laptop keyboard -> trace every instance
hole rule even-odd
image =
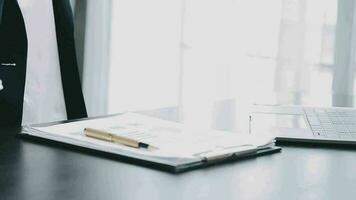
[[[331,139],[352,140],[356,140],[356,110],[349,110],[333,108],[332,109],[324,108],[305,108],[304,110],[312,130],[314,137],[319,138]]]

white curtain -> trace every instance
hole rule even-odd
[[[93,107],[100,106],[107,108],[107,114],[131,110],[137,110],[179,106],[186,122],[197,123],[197,117],[202,125],[211,124],[213,113],[216,113],[216,102],[225,99],[236,99],[236,121],[246,117],[247,106],[254,103],[271,104],[303,104],[323,106],[351,106],[353,101],[352,96],[354,92],[355,32],[354,18],[355,2],[351,0],[238,0],[114,0],[112,4],[112,20],[108,26],[100,14],[93,17],[92,22],[98,22],[91,30],[94,38],[88,39],[88,43],[95,43],[101,32],[106,39],[108,30],[112,36],[110,42],[104,41],[104,46],[98,41],[99,48],[89,47],[99,51],[99,57],[105,59],[107,55],[111,55],[110,62],[95,63],[97,53],[90,54],[86,64],[96,66],[88,69],[96,77],[87,77],[85,82],[86,100],[92,102]],[[101,99],[104,94],[90,94],[93,88],[107,92],[107,99]],[[108,0],[94,2],[97,6],[107,4]],[[101,86],[96,86],[97,81],[106,82]],[[102,69],[106,75],[101,77]],[[241,120],[241,126],[246,123]],[[93,13],[98,11],[93,8]]]
[[[84,97],[89,116],[103,115],[107,113],[108,87],[109,80],[108,80],[110,64],[111,29],[111,7],[112,3],[111,0],[105,0],[101,1],[93,0],[87,0],[87,4],[86,6],[87,12],[86,17],[84,53],[82,79]]]

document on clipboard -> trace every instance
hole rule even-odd
[[[27,126],[23,127],[22,134],[33,136],[56,141],[94,150],[134,159],[137,164],[143,163],[146,165],[175,172],[185,171],[191,168],[198,168],[207,165],[237,159],[248,156],[255,156],[280,151],[279,147],[274,146],[275,139],[271,137],[259,137],[248,134],[240,134],[229,132],[214,130],[198,130],[180,123],[164,120],[135,113],[125,113],[119,115],[102,118],[78,121],[47,126],[37,125]]]

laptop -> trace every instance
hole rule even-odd
[[[356,145],[356,109],[351,108],[333,107],[316,107],[294,106],[281,106],[257,105],[253,107],[250,117],[249,129],[252,134],[271,134],[275,136],[277,141],[298,142],[320,143],[337,144],[347,144]]]

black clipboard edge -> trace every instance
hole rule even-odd
[[[18,136],[26,140],[31,142],[44,144],[48,146],[55,146],[62,149],[66,150],[70,149],[78,152],[87,154],[93,156],[97,156],[102,158],[106,158],[119,161],[141,166],[153,169],[167,172],[172,173],[181,173],[193,170],[200,169],[223,164],[225,163],[229,163],[269,154],[276,153],[281,151],[281,147],[270,147],[265,149],[259,150],[252,154],[237,155],[231,156],[226,158],[207,162],[203,161],[190,163],[185,164],[176,166],[140,159],[135,158],[123,155],[115,154],[94,149],[87,148],[63,142],[53,140],[30,135],[23,133],[18,134]]]
[[[17,134],[17,136],[29,142],[35,143],[43,145],[50,147],[54,147],[65,150],[69,150],[74,151],[78,153],[83,153],[87,155],[110,159],[112,160],[125,162],[127,163],[141,166],[168,172],[173,172],[173,174],[175,170],[175,166],[167,165],[162,163],[158,163],[141,159],[139,159],[123,155],[106,152],[94,149],[79,146],[72,144],[54,140],[48,139],[27,134],[23,133],[19,134]]]
[[[176,167],[174,172],[176,173],[180,173],[196,169],[200,169],[229,163],[236,162],[249,159],[254,158],[265,155],[276,153],[281,151],[282,149],[281,147],[273,146],[275,147],[271,147],[259,150],[253,154],[249,154],[235,155],[222,159],[205,162],[204,161],[180,165]]]

